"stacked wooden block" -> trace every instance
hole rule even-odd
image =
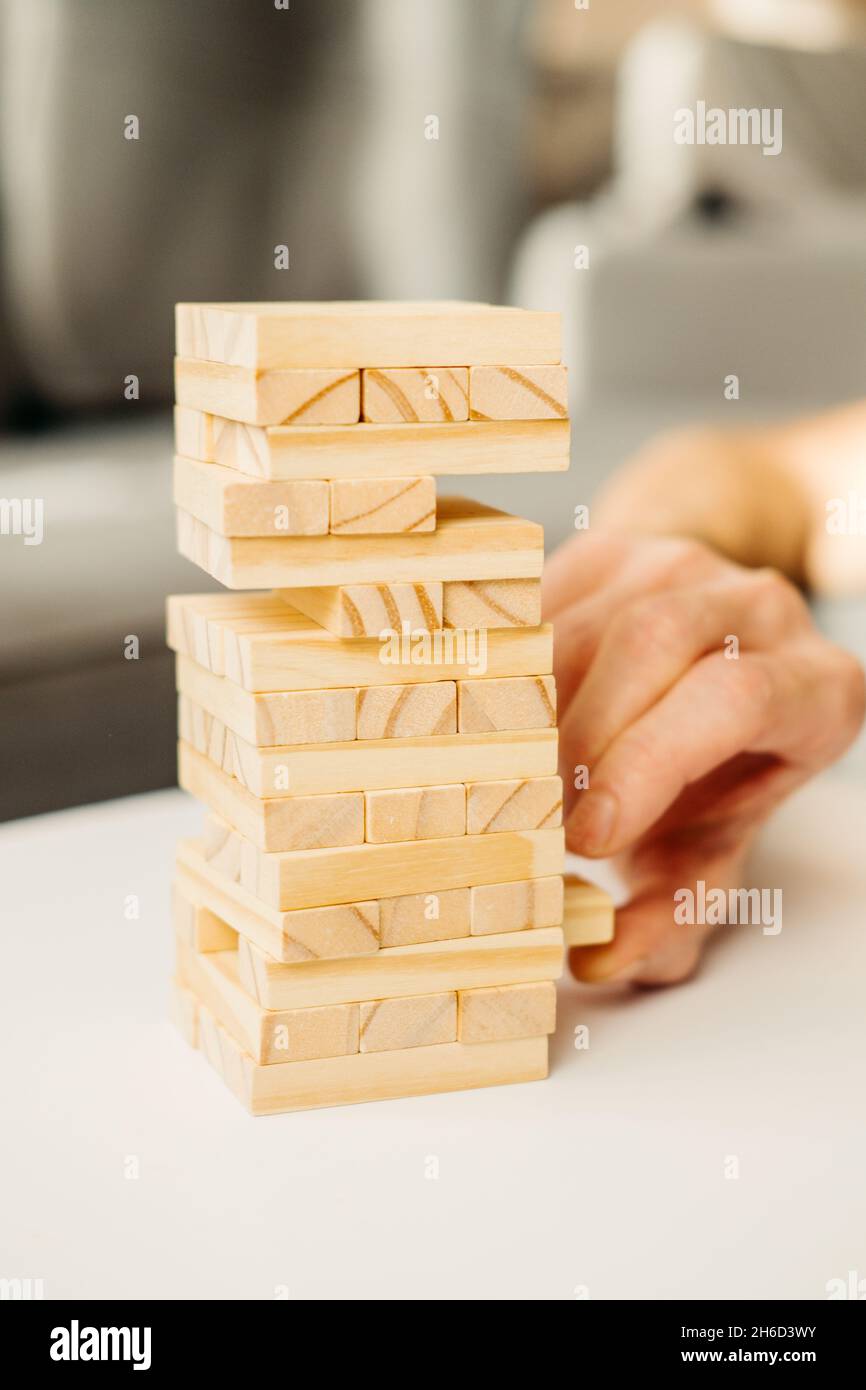
[[[178,846],[175,884],[176,1012],[185,1030],[254,1114],[543,1078],[563,952],[563,854],[551,630],[540,622],[543,531],[535,524],[459,498],[437,498],[435,475],[566,469],[569,429],[557,315],[473,304],[288,304],[177,306],[175,499],[181,552],[237,593],[174,597],[168,604],[169,643],[177,654],[181,784],[209,808],[203,837]],[[584,941],[610,934],[609,904],[570,889]]]

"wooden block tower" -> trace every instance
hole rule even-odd
[[[436,475],[562,470],[568,467],[569,427],[557,315],[475,304],[180,304],[177,309],[175,497],[180,551],[235,592],[171,598],[167,639],[177,655],[180,784],[208,807],[202,838],[178,845],[174,897],[177,956],[173,1006],[182,1028],[254,1114],[544,1078],[563,953],[563,842],[551,628],[541,623],[542,528],[463,498],[436,497]],[[611,906],[599,891],[573,883],[567,895],[582,943],[610,936]]]

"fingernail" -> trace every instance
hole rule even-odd
[[[567,839],[570,848],[577,852],[601,853],[612,838],[618,814],[618,804],[613,794],[603,790],[588,790],[581,793],[580,798],[567,823]]]

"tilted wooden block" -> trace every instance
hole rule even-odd
[[[175,394],[177,405],[260,426],[277,425],[327,425],[356,423],[360,416],[360,374],[357,369],[300,367],[259,371],[252,368],[177,357],[175,361]]]
[[[343,584],[376,584],[387,573],[389,583],[428,583],[433,581],[500,578],[504,567],[512,578],[539,578],[543,562],[543,531],[538,524],[502,513],[465,499],[440,498],[437,527],[433,533],[370,537],[360,546],[357,537],[339,535],[288,537],[223,537],[185,510],[177,509],[177,532],[179,552],[231,589],[256,588],[332,587]]]
[[[464,991],[458,993],[458,1038],[465,1043],[481,1043],[542,1036],[555,1031],[556,1015],[556,991],[553,982],[538,982]]]
[[[427,1046],[457,1041],[457,994],[451,991],[413,997],[377,1000],[360,1004],[360,1052],[370,1052]]]
[[[296,480],[278,482],[252,479],[222,466],[176,456],[174,462],[173,498],[176,504],[216,533],[224,536],[261,537],[325,536],[329,533],[330,497],[328,484],[324,481]]]
[[[612,898],[600,888],[576,875],[567,873],[564,877],[564,904],[563,927],[567,946],[573,947],[607,943],[614,939],[615,910]]]
[[[198,1019],[199,1009],[197,998],[189,988],[175,978],[170,982],[169,1005],[169,1014],[172,1022],[190,1046],[197,1049],[199,1043]]]
[[[426,631],[431,632],[442,627],[442,583],[389,583],[378,584],[354,584],[332,587],[296,588],[281,591],[286,601],[339,638],[379,637],[383,632],[401,633],[404,629],[409,632]]]
[[[560,873],[554,876],[538,877],[526,881],[501,884],[476,885],[470,891],[471,934],[485,935],[529,929],[557,926],[563,922],[563,880]]]
[[[462,733],[481,733],[487,731],[513,731],[556,727],[556,704],[555,683],[552,676],[541,675],[530,678],[466,680],[458,682],[458,730]]]
[[[466,788],[462,783],[436,786],[369,791],[364,794],[366,838],[368,842],[381,843],[429,839],[463,835],[466,831]]]
[[[477,421],[498,420],[519,421],[564,418],[568,416],[567,371],[564,365],[525,365],[520,367],[484,365],[470,368],[470,418]]]
[[[394,302],[386,301],[322,302],[287,301],[268,303],[178,303],[175,308],[176,349],[178,356],[259,369],[304,368],[311,363],[328,368],[417,366],[433,361],[445,366],[464,366],[468,363],[552,363],[560,361],[560,317],[557,313],[466,302]]]
[[[436,529],[437,506],[435,478],[428,476],[396,479],[382,478],[341,479],[330,482],[330,531],[336,534],[359,535],[402,534],[416,532],[430,532]]]
[[[542,778],[467,784],[467,833],[482,834],[498,831],[533,829],[562,825],[562,781],[558,776]]]
[[[380,899],[380,941],[383,948],[466,937],[470,934],[470,889],[464,888],[443,891],[400,896]]]
[[[469,374],[467,368],[419,367],[409,368],[374,368],[362,371],[362,418],[368,422],[391,424],[401,422],[461,422],[469,419]]]
[[[352,741],[356,733],[356,709],[359,693],[353,687],[318,690],[296,690],[255,695],[224,677],[215,675],[188,657],[179,654],[176,659],[176,680],[178,691],[248,742],[263,746],[286,744],[311,744]],[[442,732],[456,732],[456,687],[453,683],[452,727]],[[426,686],[389,689],[425,690]]]
[[[357,736],[359,740],[455,734],[457,730],[456,682],[450,681],[432,681],[424,684],[368,687],[360,689],[357,696]]]
[[[176,935],[196,951],[203,952],[234,949],[236,945],[236,933],[218,916],[205,905],[201,893],[188,881],[172,884],[172,915]]]
[[[372,687],[435,683],[476,676],[495,678],[544,674],[552,671],[552,628],[490,630],[481,646],[480,635],[457,630],[383,644],[377,639],[341,640],[271,594],[216,594],[175,596],[168,600],[168,644],[215,675],[223,676],[250,692],[261,693],[345,687]]]
[[[206,1008],[200,1007],[200,1046],[207,1060],[251,1114],[256,1115],[422,1095],[543,1079],[547,1074],[547,1037],[472,1045],[453,1042],[432,1047],[364,1053],[355,1056],[259,1066],[236,1043]]]
[[[290,426],[261,427],[233,421],[217,415],[175,407],[175,451],[183,456],[224,465],[254,477],[277,479],[331,479],[355,477],[396,477],[505,474],[564,471],[569,467],[570,421],[441,423]]]
[[[541,586],[539,580],[509,579],[484,581],[448,582],[443,587],[443,620],[446,627],[457,628],[504,628],[526,626],[536,627],[541,621]]]

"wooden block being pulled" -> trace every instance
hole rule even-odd
[[[519,779],[467,784],[467,834],[483,834],[498,831],[533,829],[562,825],[562,781],[557,775],[544,778]]]
[[[212,1067],[251,1114],[258,1115],[431,1094],[544,1079],[547,1074],[547,1037],[471,1045],[454,1042],[431,1047],[363,1053],[352,1056],[259,1066],[239,1046],[203,1005],[200,1009],[200,1047]]]
[[[387,425],[402,422],[461,422],[469,419],[469,373],[467,368],[419,367],[409,368],[371,368],[361,372],[362,393],[361,410],[363,420]]]
[[[464,888],[443,891],[406,895],[380,899],[380,941],[383,948],[466,937],[470,934],[470,889]]]
[[[253,479],[217,464],[204,463],[177,455],[174,460],[173,497],[177,505],[219,535],[241,537],[270,537],[325,536],[329,533],[330,497],[328,484],[324,481],[306,480],[274,481]]]
[[[443,623],[448,628],[503,628],[527,626],[536,627],[541,621],[541,585],[539,580],[525,579],[507,579],[483,581],[450,581],[443,586]]]
[[[458,1038],[463,1043],[481,1043],[542,1036],[554,1032],[556,1023],[556,990],[552,981],[546,981],[472,990],[461,990],[458,994]]]
[[[360,1052],[371,1052],[436,1045],[457,1041],[457,993],[452,991],[405,998],[383,999],[360,1003]]]
[[[320,690],[294,690],[255,695],[225,677],[215,675],[188,657],[179,654],[176,659],[176,682],[178,691],[248,742],[263,746],[286,744],[310,744],[352,741],[356,733],[356,706],[360,692],[351,687]],[[441,732],[456,732],[456,685],[452,683],[452,726]],[[390,689],[425,690],[425,686],[413,687],[380,687],[386,691]]]
[[[615,910],[612,898],[604,891],[588,881],[574,874],[565,874],[564,879],[564,905],[563,926],[566,944],[570,947],[604,944],[614,939]]]
[[[300,367],[259,371],[252,368],[178,357],[174,363],[175,397],[178,405],[253,425],[331,425],[356,423],[360,416],[360,372],[356,369],[338,367],[320,368]]]
[[[382,478],[339,479],[330,482],[330,531],[335,534],[356,535],[402,534],[435,531],[437,508],[435,478],[428,476],[396,479]]]
[[[533,366],[481,365],[470,369],[469,391],[471,420],[480,420],[518,421],[562,419],[568,416],[567,368],[559,363]]]
[[[326,302],[283,301],[267,303],[178,303],[175,307],[176,353],[182,357],[259,369],[319,367],[332,368],[421,366],[429,362],[458,367],[471,363],[554,363],[560,360],[560,314],[470,302],[439,301],[419,302],[376,301]]]
[[[529,678],[464,680],[458,682],[458,730],[462,733],[478,733],[496,731],[554,728],[556,723],[556,698],[554,677],[549,675],[541,675]]]
[[[198,1020],[199,1007],[197,998],[188,987],[175,978],[170,982],[169,1005],[169,1015],[175,1026],[190,1046],[197,1049],[199,1043]]]
[[[452,681],[433,681],[422,684],[366,687],[357,691],[357,738],[361,740],[453,734],[457,731],[456,683]]]
[[[280,591],[286,601],[313,621],[339,638],[379,637],[383,633],[412,633],[421,631],[432,632],[442,627],[442,583],[391,583],[376,584],[351,584],[333,587],[295,588]]]
[[[441,423],[290,426],[263,427],[236,422],[217,415],[175,407],[175,441],[177,454],[223,465],[257,478],[286,479],[331,479],[355,477],[412,477],[422,475],[482,475],[566,471],[570,463],[570,421]]]
[[[374,843],[421,840],[464,835],[466,831],[466,788],[462,783],[436,786],[369,791],[364,794],[366,841]]]
[[[558,926],[563,920],[563,880],[560,873],[553,876],[539,877],[524,881],[500,884],[476,885],[470,891],[471,934],[486,935],[537,928]]]

